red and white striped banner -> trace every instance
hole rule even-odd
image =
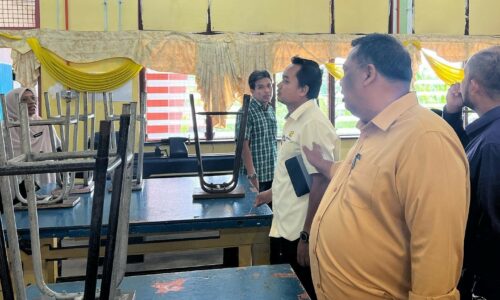
[[[188,97],[187,91],[189,83],[188,80],[188,75],[171,73],[157,72],[151,70],[147,70],[146,75],[146,80],[147,102],[146,106],[147,122],[147,141],[158,140],[180,133],[183,116],[185,112],[185,104]]]

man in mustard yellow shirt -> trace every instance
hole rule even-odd
[[[389,35],[371,34],[352,41],[353,48],[344,66],[345,75],[341,83],[346,108],[359,118],[360,137],[343,162],[332,166],[333,176],[313,220],[310,239],[310,261],[313,280],[318,299],[338,300],[351,299],[369,300],[374,299],[448,300],[461,298],[456,288],[462,264],[464,235],[469,203],[468,163],[459,139],[451,128],[437,115],[419,105],[415,93],[409,92],[412,75],[410,56],[399,41]],[[317,167],[320,171],[326,168]]]

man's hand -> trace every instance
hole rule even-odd
[[[304,240],[299,240],[299,242],[297,248],[297,261],[299,264],[300,265],[304,267],[309,266],[310,262],[309,255],[309,244],[303,241]]]
[[[309,150],[307,146],[303,146],[303,150],[305,154],[307,159],[312,165],[318,169],[319,169],[322,164],[324,163],[324,160],[322,154],[322,149],[320,145],[314,142],[313,141],[313,146],[311,150]]]
[[[461,111],[463,106],[464,106],[464,102],[463,97],[460,90],[460,85],[461,84],[458,83],[451,85],[447,93],[446,98],[447,104],[446,102],[445,110],[446,112],[451,114],[456,113]]]
[[[261,206],[263,204],[267,204],[271,202],[272,200],[272,189],[270,189],[263,192],[259,193],[256,197],[255,201],[254,206],[255,207]]]
[[[259,191],[259,182],[257,178],[252,178],[254,179],[250,179],[251,184],[256,188],[257,192]]]
[[[303,150],[306,157],[310,164],[314,166],[319,172],[327,178],[330,178],[330,170],[334,162],[327,160],[324,159],[322,153],[323,152],[322,147],[318,144],[313,142],[313,146],[311,150],[308,149],[307,146],[303,146],[302,149]]]

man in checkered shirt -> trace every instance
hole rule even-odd
[[[243,172],[247,175],[247,177],[257,190],[264,191],[271,188],[275,168],[277,147],[276,143],[277,129],[275,110],[270,104],[273,94],[273,89],[271,76],[267,70],[252,72],[248,81],[252,97],[249,107],[247,127],[243,144],[242,157],[244,168]],[[240,116],[239,114],[236,125],[236,132],[239,132]]]

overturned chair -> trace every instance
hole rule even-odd
[[[49,134],[52,151],[51,155],[55,157],[63,157],[60,155],[68,155],[70,144],[73,149],[72,156],[75,152],[77,147],[78,123],[81,118],[79,93],[68,90],[61,94],[57,93],[56,97],[58,114],[54,116],[51,115],[48,94],[44,93],[48,119],[38,120],[30,120],[21,113],[18,120],[11,120],[4,110],[4,125],[7,129],[4,133],[4,137],[6,145],[6,154],[7,160],[17,161],[25,161],[28,154],[31,160],[35,161],[48,159],[49,153],[32,153],[31,149],[27,148],[21,148],[21,154],[16,157],[13,148],[10,131],[12,129],[20,130],[21,122],[30,126],[47,126]],[[49,192],[49,195],[37,195],[37,204],[44,208],[71,207],[77,204],[81,199],[77,196],[71,196],[75,182],[75,172],[57,172],[57,181],[59,187]],[[20,193],[18,176],[13,176],[11,179],[11,187],[16,197],[20,203],[15,208],[23,209],[27,208],[28,204],[27,199]],[[55,153],[57,150],[56,136],[54,126],[58,126],[61,134],[61,138],[60,149],[67,154]],[[85,116],[85,130],[89,120],[94,121],[94,112]],[[30,146],[31,137],[28,135],[22,135],[22,129],[20,134],[22,141],[27,140],[27,146]],[[65,113],[62,112],[61,97],[65,100]],[[6,107],[4,96],[0,94],[2,104]],[[87,100],[84,104],[85,113],[87,113]],[[70,131],[73,131],[73,137],[70,142]],[[18,98],[22,95],[14,95]],[[91,106],[95,108],[95,103]]]
[[[23,138],[23,155],[14,159],[6,159],[6,144],[4,138],[7,128],[4,121],[0,121],[0,184],[4,213],[3,220],[6,225],[7,239],[8,243],[4,240],[2,224],[0,222],[0,277],[4,299],[26,299],[26,294],[13,203],[12,204],[11,177],[24,176],[27,189],[27,196],[33,266],[36,284],[46,299],[134,299],[134,292],[123,293],[118,289],[125,273],[129,225],[129,216],[134,153],[136,102],[123,105],[123,112],[120,118],[119,142],[115,151],[110,152],[111,120],[100,121],[100,142],[97,151],[46,153],[37,154],[35,161],[30,150],[29,139]],[[49,288],[43,278],[38,224],[37,207],[33,174],[52,172],[82,172],[94,170],[95,188],[93,198],[85,284],[85,290],[77,293],[58,293]],[[100,291],[97,287],[98,264],[103,214],[104,198],[106,191],[106,176],[113,171],[113,192],[111,196],[110,212],[107,230],[107,238]],[[29,130],[28,112],[26,104],[21,104],[21,134],[27,137]]]
[[[242,159],[243,142],[248,118],[248,114],[250,99],[250,95],[244,95],[243,100],[243,107],[242,112],[196,112],[193,94],[190,94],[190,102],[193,125],[194,136],[195,138],[194,142],[196,153],[198,175],[202,192],[196,192],[192,195],[194,199],[203,198],[239,197],[244,197],[244,189],[237,189],[238,185],[239,172]],[[234,162],[231,178],[227,182],[215,183],[206,181],[203,165],[203,161],[199,139],[197,120],[197,115],[201,115],[209,117],[214,116],[241,115],[241,122],[237,137]]]
[[[139,126],[139,139],[138,150],[136,154],[136,166],[134,169],[132,179],[132,190],[135,191],[142,190],[144,185],[143,176],[144,148],[144,144],[146,129],[147,118],[146,109],[147,93],[142,92],[140,97],[139,108],[139,115],[131,115],[131,122],[136,122]],[[103,99],[105,119],[107,120],[116,121],[119,117],[115,116],[113,106],[113,97],[111,92],[102,94]],[[111,149],[115,149],[117,142],[113,125],[112,123],[111,134]]]

